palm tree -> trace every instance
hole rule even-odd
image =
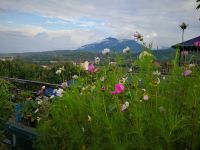
[[[181,25],[179,25],[182,30],[182,43],[184,40],[184,30],[189,26],[183,22]]]
[[[200,9],[200,0],[195,1],[198,3],[197,8],[195,9]]]

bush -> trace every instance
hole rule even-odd
[[[4,126],[6,122],[10,116],[12,112],[12,108],[11,95],[8,93],[10,93],[9,91],[9,87],[10,89],[12,85],[8,82],[4,80],[0,79],[0,149],[7,149],[4,147],[6,146],[2,144],[2,142],[4,138]]]

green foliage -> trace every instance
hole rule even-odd
[[[159,69],[153,62],[154,57],[145,56],[145,57],[136,61],[130,65],[135,65],[140,68],[139,73],[128,73],[128,68],[124,68],[120,67],[124,60],[121,56],[117,58],[118,65],[108,65],[108,63],[101,67],[100,72],[96,73],[88,73],[85,77],[79,78],[77,82],[65,93],[64,97],[53,102],[49,110],[49,114],[42,118],[41,122],[38,128],[39,136],[35,143],[35,147],[42,150],[47,149],[51,150],[58,149],[95,149],[99,150],[114,149],[124,150],[135,149],[144,150],[175,149],[199,149],[200,131],[200,84],[199,86],[200,78],[198,67],[190,68],[192,71],[192,76],[183,76],[182,73],[188,68],[181,68],[177,66],[177,60],[174,61],[174,66],[170,71],[167,77],[152,73]],[[113,95],[109,93],[114,90],[115,84],[119,83],[123,77],[128,77],[124,84],[126,90],[120,94]],[[125,111],[121,111],[122,106],[126,101],[129,102],[129,106]],[[149,99],[145,101],[144,96],[148,95]],[[106,81],[101,81],[103,76]],[[141,79],[142,83],[138,83]]]
[[[2,142],[4,138],[4,126],[7,120],[10,116],[12,112],[11,94],[10,96],[9,92],[9,89],[13,86],[10,83],[4,80],[0,79],[0,149],[2,150],[6,149],[5,145]]]
[[[29,63],[25,63],[24,61],[20,60],[16,60],[12,61],[0,61],[0,76],[3,77],[11,77],[15,78],[33,80],[46,82],[55,83],[59,84],[59,83],[63,82],[63,79],[68,80],[75,74],[80,74],[80,68],[73,65],[72,63],[68,62],[57,64],[49,65],[47,69],[43,68],[42,67],[41,65]],[[64,66],[65,69],[62,75],[63,77],[59,76],[61,75],[56,75],[56,70]]]

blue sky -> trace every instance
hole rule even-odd
[[[145,40],[148,42],[153,42],[154,46],[159,48],[168,47],[176,43],[181,41],[181,29],[178,27],[184,20],[189,26],[185,34],[185,39],[189,39],[200,35],[200,22],[198,19],[200,16],[200,10],[199,12],[195,10],[196,4],[194,0],[154,0],[150,1],[144,0],[100,0],[48,0],[43,1],[35,0],[30,1],[28,0],[0,0],[0,53],[11,52],[45,51],[49,50],[68,49],[68,50],[75,49],[85,44],[98,41],[110,36],[115,37],[120,39],[125,38],[131,39],[133,33],[137,31],[144,35]]]

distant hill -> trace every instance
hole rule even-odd
[[[133,40],[125,39],[118,39],[110,37],[108,38],[107,38],[102,41],[89,44],[83,46],[77,49],[78,50],[82,51],[97,52],[101,52],[103,49],[108,48],[116,52],[120,52],[125,48],[128,46],[131,49],[132,53],[137,53],[141,51],[142,47],[140,44]]]
[[[51,61],[78,61],[78,62],[86,60],[93,61],[95,56],[96,58],[97,56],[102,58],[102,53],[100,52],[95,52],[89,51],[91,52],[79,50],[56,50],[54,51],[36,52],[17,53],[4,54],[0,54],[0,57],[9,56],[11,56],[22,59],[28,62],[33,62],[45,64],[50,62]],[[157,60],[163,61],[167,61],[173,59],[175,55],[175,50],[170,48],[169,49],[155,50],[152,51],[153,55],[155,56]],[[138,57],[139,54],[137,53],[132,53],[132,54],[134,58]],[[111,54],[111,58],[117,56],[112,53]],[[121,51],[120,51],[121,53],[123,52]]]

